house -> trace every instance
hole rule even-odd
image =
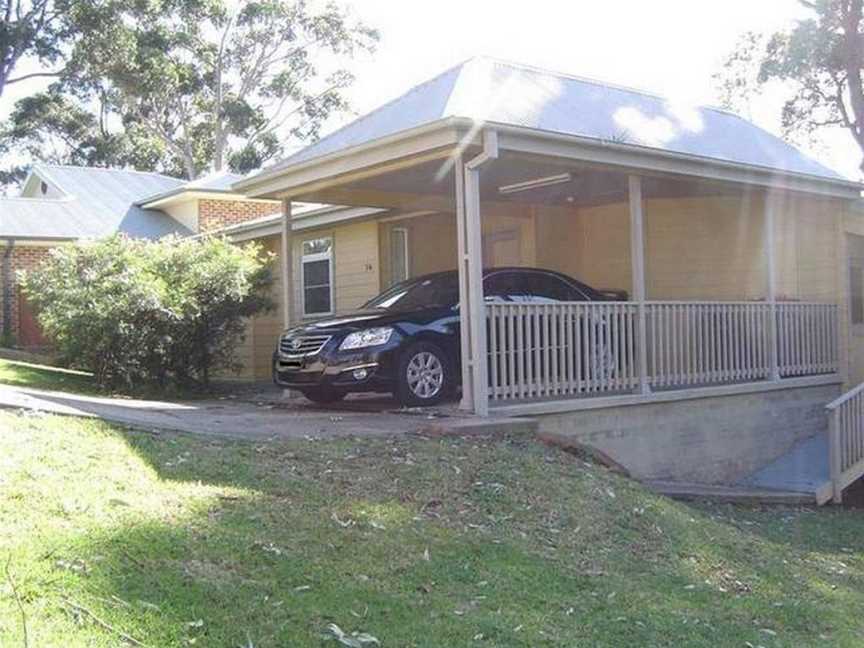
[[[241,177],[228,173],[209,176],[191,182],[155,173],[100,168],[37,164],[32,169],[22,185],[20,196],[0,199],[0,328],[4,338],[25,347],[39,346],[44,342],[32,312],[20,293],[15,278],[17,271],[31,269],[45,258],[51,248],[67,242],[101,238],[118,232],[136,237],[155,239],[172,233],[182,236],[215,231],[246,220],[253,220],[280,210],[278,201],[246,198],[231,191],[231,185]]]
[[[807,466],[812,478],[804,486],[820,501],[840,497],[843,488],[864,473],[864,407],[857,386],[864,378],[864,218],[858,207],[861,187],[744,119],[719,109],[683,107],[640,91],[480,57],[458,65],[282,161],[232,185],[250,199],[282,201],[282,213],[225,229],[236,240],[259,239],[280,255],[279,319],[268,322],[248,352],[265,371],[281,325],[354,308],[399,278],[458,268],[460,287],[462,408],[478,415],[534,416],[541,431],[572,437],[599,448],[642,478],[734,483],[757,479],[764,469],[813,439],[826,441]],[[610,303],[504,304],[484,301],[481,267],[496,265],[539,266],[565,272],[595,287],[626,292],[630,300]],[[345,205],[341,208],[294,213],[297,202]],[[309,286],[303,267],[323,261],[328,269]],[[598,347],[613,361],[596,361]]]

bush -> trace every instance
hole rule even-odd
[[[234,351],[243,338],[243,319],[273,307],[269,298],[270,260],[258,245],[236,246],[221,238],[189,239],[167,238],[152,242],[116,236],[95,243],[71,245],[53,250],[48,260],[36,270],[19,275],[23,290],[38,312],[39,322],[60,353],[73,365],[91,370],[101,386],[135,388],[143,385],[163,387],[173,382],[185,387],[208,384],[214,369],[238,369]]]

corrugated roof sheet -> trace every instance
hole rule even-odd
[[[160,191],[155,194],[145,196],[137,201],[139,205],[144,205],[189,191],[194,191],[224,193],[231,193],[233,184],[241,180],[244,176],[228,172],[222,172],[204,176],[195,180],[187,182],[171,188],[166,191]]]
[[[837,180],[846,179],[765,130],[731,113],[715,108],[680,106],[661,97],[639,91],[482,57],[469,60],[412,89],[403,95],[272,166],[269,170],[283,168],[450,117],[458,117],[622,143],[634,144],[679,153]]]
[[[158,174],[100,168],[78,167],[40,164],[34,167],[34,173],[52,182],[68,195],[62,199],[16,198],[0,199],[0,237],[33,238],[85,238],[102,237],[118,232],[141,238],[157,238],[171,233],[190,234],[189,230],[161,211],[141,209],[134,204],[144,197],[183,185],[185,181]]]

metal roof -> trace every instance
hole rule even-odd
[[[184,181],[159,174],[100,168],[36,164],[31,172],[56,186],[66,195],[59,199],[29,198],[14,198],[0,199],[0,237],[63,239],[103,237],[118,232],[141,238],[157,238],[171,233],[186,234],[191,233],[187,228],[161,211],[141,209],[135,203],[145,197],[184,185]]]
[[[542,131],[652,148],[663,151],[812,176],[827,180],[849,182],[846,178],[810,158],[776,136],[732,113],[715,108],[679,105],[656,95],[586,79],[482,57],[472,59],[450,69],[263,171],[268,173],[448,118],[465,118],[477,122],[522,127]]]
[[[232,185],[242,179],[242,175],[226,172],[221,172],[208,175],[197,179],[171,188],[166,191],[161,191],[155,194],[146,196],[138,200],[136,204],[145,205],[187,192],[233,193]]]

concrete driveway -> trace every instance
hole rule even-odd
[[[243,400],[228,397],[214,400],[173,402],[84,396],[68,393],[0,385],[0,407],[95,418],[138,428],[172,430],[205,435],[253,440],[312,438],[343,436],[383,436],[414,433],[431,434],[458,434],[530,431],[534,424],[523,419],[501,418],[479,419],[461,414],[451,408],[431,410],[397,410],[392,403],[365,399],[351,400],[324,408],[299,398],[282,400],[275,397]]]

